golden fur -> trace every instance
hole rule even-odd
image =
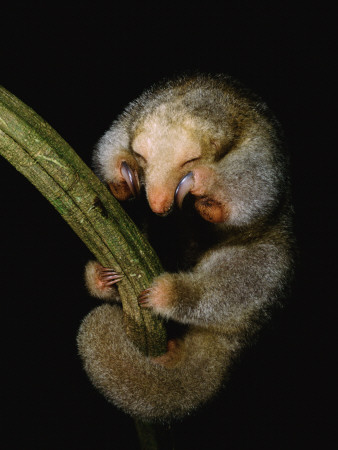
[[[127,205],[131,210],[139,204],[144,208],[139,215],[151,242],[159,254],[167,271],[155,279],[149,291],[141,297],[140,304],[171,322],[185,325],[179,334],[170,338],[167,354],[157,358],[143,356],[128,339],[124,331],[120,306],[107,304],[94,309],[84,320],[78,335],[79,351],[88,374],[93,382],[109,400],[131,414],[147,420],[170,420],[189,413],[216,393],[229,370],[231,362],[245,343],[269,314],[270,307],[280,301],[290,282],[293,264],[293,244],[287,160],[280,137],[279,125],[262,101],[229,77],[201,76],[183,77],[152,88],[131,104],[99,141],[93,157],[97,172],[118,199],[125,200],[133,195],[120,167],[126,162],[136,186],[140,182],[151,210],[151,215],[141,199]],[[86,271],[87,285],[92,294],[105,299],[119,299],[115,286],[104,284],[98,263],[90,262]],[[177,187],[185,176],[190,177],[190,190],[181,212],[173,209]],[[155,214],[168,217],[159,219]]]

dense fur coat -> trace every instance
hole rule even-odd
[[[181,78],[154,87],[128,106],[98,143],[94,156],[97,173],[120,201],[127,200],[141,189],[149,206],[142,202],[142,197],[127,203],[130,209],[135,208],[135,220],[140,219],[167,272],[156,278],[149,290],[141,295],[139,304],[174,323],[183,324],[178,337],[169,341],[167,354],[154,359],[142,355],[128,339],[123,329],[122,310],[118,304],[108,303],[93,310],[82,323],[78,337],[79,350],[87,372],[94,384],[111,401],[129,413],[147,420],[167,420],[184,416],[211,397],[220,387],[234,357],[262,320],[268,317],[271,306],[280,300],[289,284],[293,262],[290,197],[286,158],[280,138],[279,126],[263,102],[227,76]],[[113,271],[105,271],[95,262],[89,262],[86,271],[87,286],[92,294],[106,300],[119,300],[115,284],[119,278]],[[183,205],[181,211],[175,204]],[[137,212],[141,204],[141,214]]]

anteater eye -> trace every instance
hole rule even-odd
[[[145,163],[147,163],[146,157],[145,159],[141,154],[140,154],[134,151],[134,153],[135,157],[139,159]]]
[[[181,165],[181,167],[185,166],[187,164],[197,160],[201,159],[201,157],[195,157],[197,158],[193,158],[185,162]]]

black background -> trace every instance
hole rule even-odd
[[[336,120],[333,95],[336,82],[332,73],[336,56],[333,13],[324,2],[272,2],[268,3],[236,1],[202,5],[165,3],[149,4],[110,4],[111,9],[84,2],[62,7],[57,4],[24,2],[1,8],[0,75],[2,84],[46,119],[89,165],[93,145],[127,103],[160,78],[188,71],[231,74],[260,94],[276,113],[285,130],[291,155],[300,261],[292,297],[287,308],[262,334],[256,346],[249,350],[235,371],[226,391],[209,405],[174,428],[176,449],[268,449],[329,448],[325,443],[332,433],[330,406],[333,399],[331,361],[336,350],[331,344],[336,333],[333,319],[334,289],[336,275],[334,254],[336,205],[333,196],[336,179]],[[0,447],[6,449],[137,449],[137,439],[132,420],[107,402],[91,385],[82,369],[75,343],[77,330],[81,320],[97,302],[88,296],[83,285],[83,267],[91,255],[68,226],[34,187],[2,159],[0,174],[1,210],[1,375],[1,405],[3,417]]]

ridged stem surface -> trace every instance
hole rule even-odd
[[[162,267],[154,251],[116,200],[61,136],[30,108],[5,89],[0,86],[0,153],[39,190],[56,209],[67,222],[101,264],[124,274],[123,279],[118,284],[123,306],[126,330],[130,338],[146,355],[155,356],[164,353],[166,346],[166,335],[163,323],[149,312],[140,308],[137,302],[137,296],[141,291],[149,286],[153,278],[162,272]],[[156,440],[151,438],[152,444],[142,448],[157,449]],[[141,439],[143,425],[139,423],[138,428]],[[148,438],[152,432],[146,426]]]

